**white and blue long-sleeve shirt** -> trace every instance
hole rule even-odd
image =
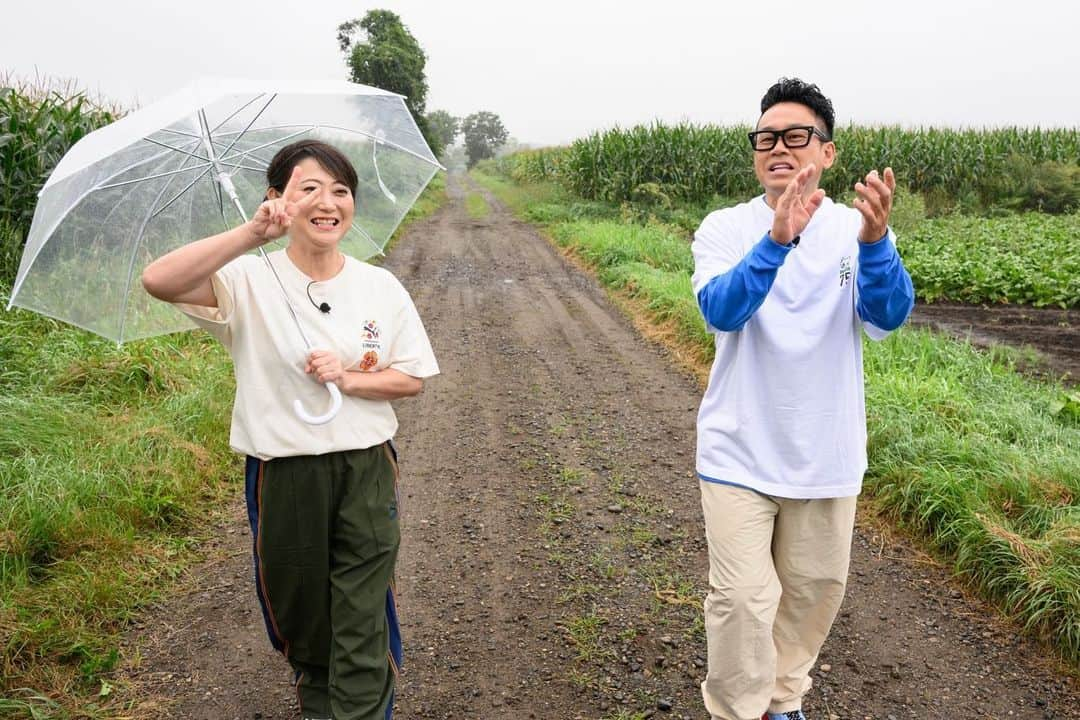
[[[709,214],[695,234],[693,287],[708,327],[715,334],[716,356],[698,418],[697,471],[702,480],[742,485],[771,496],[794,498],[844,497],[858,494],[866,467],[866,435],[861,332],[879,340],[905,321],[914,304],[912,282],[897,253],[891,231],[877,243],[858,243],[863,216],[856,210],[825,200],[801,235],[798,247],[783,246],[768,238],[774,212],[760,196],[749,202]]]

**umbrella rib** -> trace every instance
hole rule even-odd
[[[234,117],[235,117],[249,106],[267,94],[263,92],[256,95],[234,111],[211,130],[207,126],[208,136],[211,136],[227,123]],[[256,115],[256,119],[265,110],[266,106]],[[276,93],[267,104],[268,105],[276,97]],[[241,136],[246,130],[240,132]]]
[[[220,164],[226,167],[251,171],[256,172],[263,172],[266,170],[266,166],[261,167],[257,167],[221,161]],[[257,160],[261,160],[261,158],[254,158]]]
[[[260,172],[264,171],[269,166],[270,160],[255,154],[255,150],[261,150],[267,146],[263,145],[253,149],[235,152],[229,159],[218,158],[219,163],[231,167],[237,167],[243,169],[256,170]],[[245,159],[243,158],[252,159],[262,164],[261,168],[252,168],[237,164],[237,159]]]
[[[211,168],[211,163],[207,162],[204,164],[165,172],[110,184],[97,186],[93,189],[100,190],[111,189],[124,186],[184,173],[203,168]]]
[[[307,130],[301,132],[310,132],[311,130],[327,128],[337,130],[348,133],[362,135],[406,153],[426,163],[445,170],[445,168],[439,163],[423,156],[418,153],[395,142],[381,138],[374,134],[361,130],[347,128],[335,125],[314,125]],[[279,129],[290,127],[296,127],[295,123],[284,125],[268,126],[257,128],[261,131]],[[292,135],[282,139],[283,140],[296,136]]]
[[[209,158],[204,156],[198,155],[191,151],[184,150],[180,148],[177,148],[152,138],[148,136],[144,138],[145,141],[184,155],[188,155],[202,161],[209,161]],[[197,146],[197,142],[194,144]]]
[[[208,165],[205,170],[201,173],[162,206],[158,210],[154,211],[152,217],[156,217],[163,212],[182,196],[201,179],[207,175],[212,168]],[[156,199],[160,200],[160,196]]]
[[[172,177],[166,182],[150,205],[150,209],[144,217],[134,237],[135,247],[132,248],[124,291],[121,295],[120,324],[118,335],[118,342],[123,342],[123,333],[127,318],[126,312],[128,299],[131,291],[132,278],[135,265],[137,247],[142,241],[143,235],[147,226],[160,212],[153,212],[155,207],[175,178],[175,172]],[[184,163],[196,156],[189,154]],[[203,174],[210,171],[206,170]]]
[[[212,184],[216,194],[219,206],[219,212],[221,216],[223,225],[225,232],[230,228],[224,212],[224,199],[222,193],[223,173],[220,168],[220,159],[215,154],[213,146],[213,138],[205,112],[204,108],[198,109],[198,116],[202,133],[202,140],[208,156],[214,168],[219,173]],[[235,199],[235,193],[231,196]]]
[[[269,160],[253,155],[250,156],[259,162],[263,163],[263,167],[253,167],[240,165],[235,162],[223,160],[220,155],[217,159],[218,163],[225,166],[233,168],[249,170],[259,172],[263,172],[269,164]],[[215,145],[224,145],[226,141],[214,138],[210,138],[210,142]],[[253,152],[253,149],[248,151],[241,151],[232,157],[243,157]],[[231,143],[225,150],[226,153],[232,146]]]
[[[167,156],[169,152],[162,152],[147,158],[141,159],[115,171],[107,177],[102,180],[107,181],[143,165],[153,162]],[[95,185],[88,190],[84,195],[79,198],[80,200],[88,193],[98,189],[99,185]]]
[[[163,132],[175,134],[180,136],[194,139],[198,139],[200,137],[193,133],[177,130],[171,127],[165,127],[167,128],[162,128],[157,132]]]
[[[441,166],[438,162],[433,162],[429,159],[397,143],[381,138],[374,134],[360,130],[331,125],[324,125],[320,127],[335,129],[344,132],[362,135],[411,155],[429,164]]]
[[[274,93],[267,101],[242,130],[233,138],[231,143],[219,154],[219,159],[224,157],[230,152],[233,147],[251,128],[254,124],[276,98],[278,94]],[[258,98],[254,98],[231,115],[228,119],[230,119],[244,109]],[[208,130],[207,136],[212,140],[213,136],[212,132]],[[222,127],[227,120],[219,124],[215,129]]]
[[[254,149],[260,149],[276,143],[282,142],[303,133],[318,129],[329,128],[353,134],[359,134],[412,155],[417,158],[429,164],[442,168],[442,165],[411,150],[395,142],[386,139],[375,134],[360,130],[333,125],[321,124],[312,124],[306,129],[267,143]],[[302,127],[295,123],[261,126],[256,131],[277,130],[292,127]],[[231,133],[219,133],[219,135],[231,135]],[[239,151],[241,154],[248,151]]]
[[[101,221],[99,225],[107,226],[114,213],[118,210],[123,203],[129,196],[125,193],[120,197]]]
[[[246,150],[238,151],[232,156],[227,158],[223,155],[220,161],[233,160],[239,157],[243,157],[262,149],[285,142],[301,135],[311,132],[315,129],[313,125],[304,129],[285,136],[262,144]],[[259,128],[259,130],[266,130],[279,129],[285,127],[295,127],[295,125],[286,125],[284,126],[271,126]],[[261,159],[256,156],[256,159]]]

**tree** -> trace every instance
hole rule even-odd
[[[436,155],[441,154],[443,146],[431,131],[424,113],[428,88],[425,73],[426,56],[418,42],[396,14],[388,10],[371,10],[361,19],[354,19],[338,26],[337,40],[349,67],[351,81],[376,87],[404,95],[405,101],[422,133]],[[354,41],[354,36],[359,29],[365,32],[365,39]]]
[[[505,143],[509,134],[497,114],[487,111],[480,111],[467,116],[462,122],[461,127],[470,168],[480,160],[493,157],[500,146]]]
[[[452,145],[460,131],[460,119],[453,116],[444,110],[436,110],[427,114],[426,119],[432,134],[443,147],[446,148]]]

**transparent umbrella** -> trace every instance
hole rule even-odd
[[[220,232],[241,223],[262,202],[266,188],[265,169],[277,149],[298,139],[319,139],[334,145],[351,159],[359,175],[355,221],[342,243],[342,251],[362,260],[382,252],[393,231],[440,166],[424,140],[401,95],[362,85],[342,82],[205,79],[85,136],[64,156],[42,188],[8,306],[24,307],[120,342],[192,328],[195,324],[173,307],[150,298],[139,281],[144,265],[185,243]],[[326,422],[341,404],[336,386],[330,385],[335,407],[322,416],[309,416],[297,402],[296,410],[310,422]],[[302,341],[310,348],[306,333],[283,289],[283,310],[291,313]]]

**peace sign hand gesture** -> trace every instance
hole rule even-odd
[[[282,195],[265,201],[261,204],[249,223],[250,231],[260,246],[286,234],[294,218],[303,210],[314,203],[320,192],[310,192],[299,199],[295,197],[299,191],[299,178],[302,173],[301,167],[295,166]]]
[[[775,241],[783,245],[789,245],[806,227],[825,198],[825,190],[817,189],[808,197],[803,197],[809,179],[816,168],[811,164],[801,170],[791,181],[776,203],[773,225],[769,236]]]

